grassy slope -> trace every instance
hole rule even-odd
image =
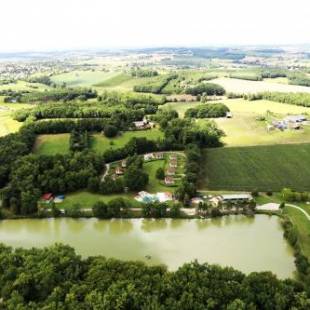
[[[310,190],[310,144],[298,144],[294,145],[286,145],[262,146],[237,148],[226,148],[210,149],[206,151],[204,180],[200,186],[212,189],[249,190],[257,189],[263,191],[271,190],[274,191],[279,191],[284,187],[290,187],[299,190]]]
[[[118,74],[117,72],[113,72],[93,71],[72,71],[72,72],[56,75],[51,78],[53,82],[58,83],[56,84],[61,84],[64,82],[70,87],[88,87],[106,80],[109,79]]]
[[[11,133],[17,132],[22,125],[22,123],[17,121],[13,120],[12,115],[13,112],[19,109],[31,107],[31,105],[25,104],[7,104],[3,103],[3,97],[0,97],[0,137]]]
[[[286,207],[284,212],[291,218],[292,222],[296,225],[299,235],[299,237],[301,248],[305,256],[306,255],[310,260],[310,223],[307,219],[304,214],[297,210],[292,208]]]
[[[105,151],[110,148],[114,149],[122,147],[133,137],[145,137],[149,139],[157,140],[163,136],[162,132],[157,129],[151,129],[153,130],[140,131],[136,131],[126,132],[119,136],[115,138],[107,138],[101,134],[94,134],[91,138],[91,147],[94,151],[103,153]],[[52,134],[48,135],[39,135],[35,144],[34,151],[39,154],[50,155],[61,154],[65,154],[69,152],[69,134],[57,134],[53,135]]]

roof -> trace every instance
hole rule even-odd
[[[225,200],[237,200],[241,199],[239,200],[246,199],[252,199],[252,196],[249,194],[230,194],[228,195],[221,195],[222,199]]]
[[[43,194],[41,198],[44,200],[49,200],[53,198],[53,194],[51,193],[47,193]]]
[[[299,122],[307,120],[307,117],[304,115],[289,115],[291,116],[287,116],[285,119],[286,121],[295,122]]]

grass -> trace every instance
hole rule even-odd
[[[108,149],[115,149],[120,148],[124,146],[129,142],[131,138],[136,137],[144,137],[150,140],[156,140],[163,137],[163,133],[160,130],[156,129],[150,129],[152,130],[130,131],[124,132],[122,135],[114,138],[108,138],[101,134],[94,134],[91,139],[91,148],[97,152],[103,153],[104,152]]]
[[[34,152],[41,155],[48,155],[65,154],[69,153],[69,142],[70,134],[66,133],[64,134],[59,134],[39,135],[36,140],[36,142],[34,148]]]
[[[295,145],[282,145],[266,146],[244,147],[224,148],[210,149],[206,150],[204,177],[199,186],[214,190],[239,190],[280,191],[285,187],[289,187],[301,191],[306,190],[310,190],[310,144],[297,144]]]
[[[92,135],[90,141],[90,148],[96,152],[102,153],[109,149],[115,149],[120,148],[124,146],[129,142],[131,138],[136,137],[145,137],[151,140],[156,140],[163,137],[163,133],[157,129],[150,129],[152,130],[131,131],[125,132],[121,135],[115,138],[108,138],[101,134],[97,133]],[[34,149],[34,152],[38,154],[45,155],[65,154],[69,152],[69,142],[70,134],[67,133],[63,134],[59,134],[39,135],[37,138]]]
[[[310,87],[297,86],[293,85],[289,85],[282,83],[271,83],[268,81],[250,81],[238,79],[228,78],[220,77],[211,81],[224,87],[227,92],[242,93],[254,93],[266,91],[292,92],[310,92]]]
[[[170,102],[161,106],[160,108],[164,110],[176,110],[181,118],[183,118],[186,111],[190,108],[196,107],[196,106],[201,103],[198,102]]]
[[[15,91],[41,91],[48,90],[50,87],[46,85],[38,83],[31,83],[24,81],[17,81],[16,83],[12,83],[8,84],[0,85],[0,91],[3,90],[7,90],[9,89]]]
[[[25,104],[7,104],[3,103],[3,97],[0,97],[0,137],[12,133],[17,132],[22,125],[22,123],[20,122],[15,121],[12,117],[12,113],[17,110],[23,108],[27,108],[31,107],[31,105]]]
[[[81,205],[81,208],[86,209],[90,209],[96,202],[101,201],[106,202],[106,203],[113,199],[118,198],[123,198],[128,199],[132,202],[132,206],[135,207],[140,207],[141,205],[140,203],[135,200],[134,199],[134,194],[130,193],[125,194],[118,194],[104,195],[92,193],[85,191],[81,191],[77,192],[68,194],[65,196],[65,200],[61,203],[57,204],[58,208],[65,209],[75,204],[77,204]]]
[[[53,76],[52,76],[51,80],[57,84],[67,83],[66,84],[70,87],[87,87],[100,83],[104,82],[104,81],[109,79],[118,74],[117,72],[92,71],[73,71],[71,72],[65,73]]]
[[[293,223],[296,227],[298,232],[300,244],[303,254],[309,258],[310,258],[310,223],[307,219],[303,213],[298,210],[288,207],[284,208],[284,213],[288,215]]]
[[[111,77],[111,78],[106,79],[106,80],[95,85],[97,87],[114,87],[118,86],[123,83],[128,81],[133,78],[129,75],[124,73],[120,73],[116,75]]]

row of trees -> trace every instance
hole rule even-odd
[[[213,96],[215,95],[220,96],[225,94],[225,89],[221,86],[217,84],[213,83],[200,83],[200,84],[187,88],[185,91],[186,94],[195,95],[193,96],[202,95]]]
[[[211,104],[207,104],[197,105],[196,107],[188,109],[185,113],[185,117],[194,118],[212,118],[225,117],[226,113],[230,111],[228,107],[222,103],[212,103],[214,104],[209,103]]]
[[[41,92],[16,92],[7,98],[6,101],[10,102],[10,101],[14,100],[21,103],[35,103],[39,102],[60,101],[70,101],[76,99],[85,100],[97,97],[97,92],[91,89],[79,88],[53,88],[52,90]]]
[[[70,246],[58,245],[41,249],[15,249],[0,245],[0,289],[1,308],[6,309],[125,309],[216,309],[223,310],[264,309],[268,310],[285,309],[307,310],[310,306],[309,297],[300,284],[294,280],[279,280],[271,272],[255,272],[247,275],[228,267],[224,268],[216,265],[202,264],[195,262],[184,265],[175,271],[169,271],[163,266],[147,266],[140,262],[122,261],[99,256],[82,259]]]
[[[147,82],[144,84],[142,84],[134,86],[133,90],[136,92],[151,93],[157,94],[161,94],[162,91],[165,87],[170,81],[178,78],[178,75],[174,74],[170,74],[170,75],[163,76],[159,76],[152,80]]]

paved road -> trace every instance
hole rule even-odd
[[[298,210],[304,214],[309,221],[310,221],[310,216],[305,210],[300,207],[295,205],[285,203],[287,204],[284,205]]]

